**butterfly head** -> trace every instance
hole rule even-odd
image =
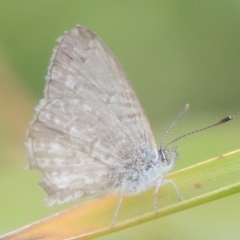
[[[186,104],[177,117],[170,126],[168,130],[166,131],[164,136],[163,137],[162,141],[158,150],[158,160],[163,167],[164,167],[164,171],[167,172],[172,169],[173,166],[177,158],[177,155],[176,146],[175,146],[171,144],[175,142],[175,140],[169,143],[164,147],[163,147],[165,139],[166,139],[169,133],[180,117],[188,110],[189,106],[189,104]],[[172,150],[168,150],[170,145],[172,146]]]
[[[176,146],[175,146],[171,149],[173,150],[168,150],[165,148],[159,148],[158,151],[158,162],[159,160],[161,164],[164,168],[165,166],[166,172],[167,172],[172,169],[173,166],[176,161],[177,157],[177,155],[178,155],[176,150]]]

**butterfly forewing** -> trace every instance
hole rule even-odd
[[[59,46],[55,49],[47,78],[44,97],[36,109],[36,115],[28,134],[29,164],[30,168],[39,168],[45,176],[41,185],[48,195],[48,204],[60,203],[80,197],[85,194],[109,194],[117,184],[112,175],[116,169],[124,172],[125,162],[129,161],[129,156],[140,149],[151,153],[150,155],[157,156],[154,138],[147,119],[135,94],[120,65],[113,55],[99,38],[89,30],[82,27],[77,26],[62,37],[59,41]]]

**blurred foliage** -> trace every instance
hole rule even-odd
[[[168,141],[183,133],[209,124],[227,115],[231,114],[235,116],[235,120],[225,125],[179,141],[178,146],[180,156],[176,166],[177,169],[235,149],[239,147],[240,109],[239,79],[240,73],[239,63],[240,59],[240,1],[142,1],[118,1],[104,0],[100,1],[72,0],[30,1],[1,0],[0,5],[0,105],[0,183],[1,191],[0,222],[0,234],[20,227],[42,218],[76,203],[48,208],[43,204],[43,194],[36,184],[41,178],[41,174],[33,171],[29,172],[24,171],[24,167],[27,163],[26,150],[24,149],[25,133],[32,118],[34,106],[42,96],[46,71],[55,41],[62,33],[78,24],[88,27],[99,35],[119,59],[132,82],[151,122],[158,143],[164,132],[186,102],[190,103],[191,109],[180,121],[169,136]],[[240,212],[239,204],[240,194],[233,196],[135,227],[114,234],[114,238],[137,239],[183,239],[239,239],[240,232],[239,228]],[[101,239],[113,239],[113,234]]]

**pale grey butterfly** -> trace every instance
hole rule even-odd
[[[171,183],[181,198],[181,194],[176,186],[172,181],[164,179],[163,176],[171,170],[176,159],[176,148],[170,151],[162,144],[157,148],[149,122],[133,89],[122,68],[115,57],[98,36],[91,31],[81,26],[77,26],[58,39],[59,45],[54,51],[46,80],[44,96],[36,108],[36,114],[29,130],[27,144],[30,169],[39,169],[44,177],[40,185],[47,194],[46,202],[49,206],[62,203],[88,195],[99,196],[119,194],[121,196],[113,218],[112,225],[115,222],[123,197],[140,194],[150,188],[155,186],[154,199],[155,212],[157,208],[157,195],[159,187],[166,183]],[[165,134],[164,140],[178,118],[186,112],[188,108],[187,104]],[[232,119],[230,116],[207,128],[214,126]],[[166,146],[168,146],[183,136],[181,136]]]

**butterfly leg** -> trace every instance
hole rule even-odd
[[[168,179],[164,179],[163,184],[171,184],[175,190],[177,194],[181,200],[182,201],[184,201],[184,199],[179,189],[175,183],[174,182],[174,181]]]
[[[116,209],[112,220],[111,227],[115,227],[114,226],[116,222],[116,219],[121,205],[123,200],[123,196],[121,196],[118,202],[117,207]]]
[[[157,182],[155,191],[154,192],[154,208],[157,215],[158,211],[158,202],[157,204],[158,196],[158,192],[161,185],[170,184],[172,185],[180,199],[182,200],[180,201],[184,201],[184,199],[180,191],[175,183],[171,180],[167,179],[163,179],[163,177],[160,177]]]
[[[158,211],[158,192],[160,187],[163,180],[163,179],[164,178],[160,177],[157,182],[156,187],[154,193],[154,206],[155,212],[157,215]]]

